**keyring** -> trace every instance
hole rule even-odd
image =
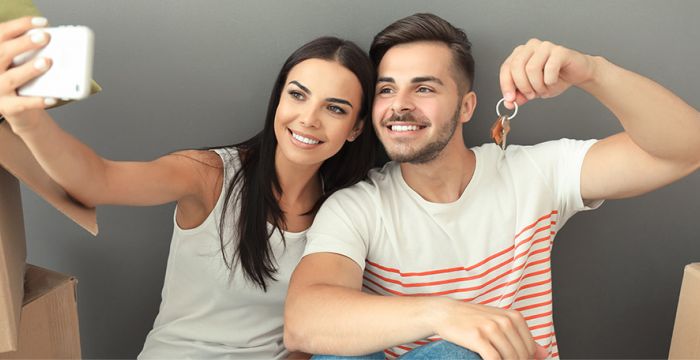
[[[512,115],[508,116],[507,119],[510,120],[515,117],[518,111],[518,107],[517,102],[513,102],[515,109]],[[499,118],[501,115],[499,108],[501,104],[505,101],[505,98],[503,98],[497,103],[496,108],[496,112]]]

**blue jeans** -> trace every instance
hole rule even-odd
[[[466,360],[482,360],[478,354],[460,346],[444,340],[439,340],[416,348],[409,352],[399,357],[400,360],[420,360],[443,359]],[[360,356],[345,356],[323,355],[316,355],[312,356],[311,360],[382,360],[385,358],[384,352],[378,352]]]

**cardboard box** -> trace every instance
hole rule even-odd
[[[23,218],[19,187],[19,182],[0,166],[0,353],[16,349],[18,338],[18,331],[20,320],[20,312],[23,300],[23,289],[25,269],[26,249]]]
[[[77,281],[72,277],[31,265],[27,265],[26,271],[24,297],[19,328],[18,346],[16,351],[9,352],[0,354],[0,359],[46,359],[50,358],[71,359],[77,359],[81,358],[76,290]]]
[[[676,317],[669,354],[669,359],[700,359],[700,263],[694,263],[686,266],[684,273],[680,294]]]
[[[75,293],[75,279],[60,274],[26,265],[26,245],[19,179],[63,213],[93,234],[98,232],[95,209],[86,208],[71,198],[42,168],[21,139],[13,133],[5,121],[0,124],[0,358],[42,358],[61,357],[80,358],[80,352]]]

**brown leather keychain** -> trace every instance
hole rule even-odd
[[[507,145],[507,136],[511,129],[510,120],[516,116],[518,109],[517,103],[513,102],[515,108],[513,114],[509,116],[507,115],[501,115],[499,107],[506,100],[503,98],[497,103],[496,108],[497,118],[491,128],[491,136],[495,143],[500,146],[502,150],[505,150]]]

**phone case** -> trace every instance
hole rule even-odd
[[[87,97],[90,93],[92,75],[94,44],[94,35],[91,29],[84,26],[59,26],[61,27],[46,28],[30,30],[29,34],[34,31],[44,31],[50,34],[51,38],[48,44],[42,49],[21,54],[14,59],[13,63],[18,66],[39,57],[49,57],[53,62],[51,68],[45,73],[22,86],[18,90],[18,95],[27,96],[51,97],[66,100],[78,100]]]

